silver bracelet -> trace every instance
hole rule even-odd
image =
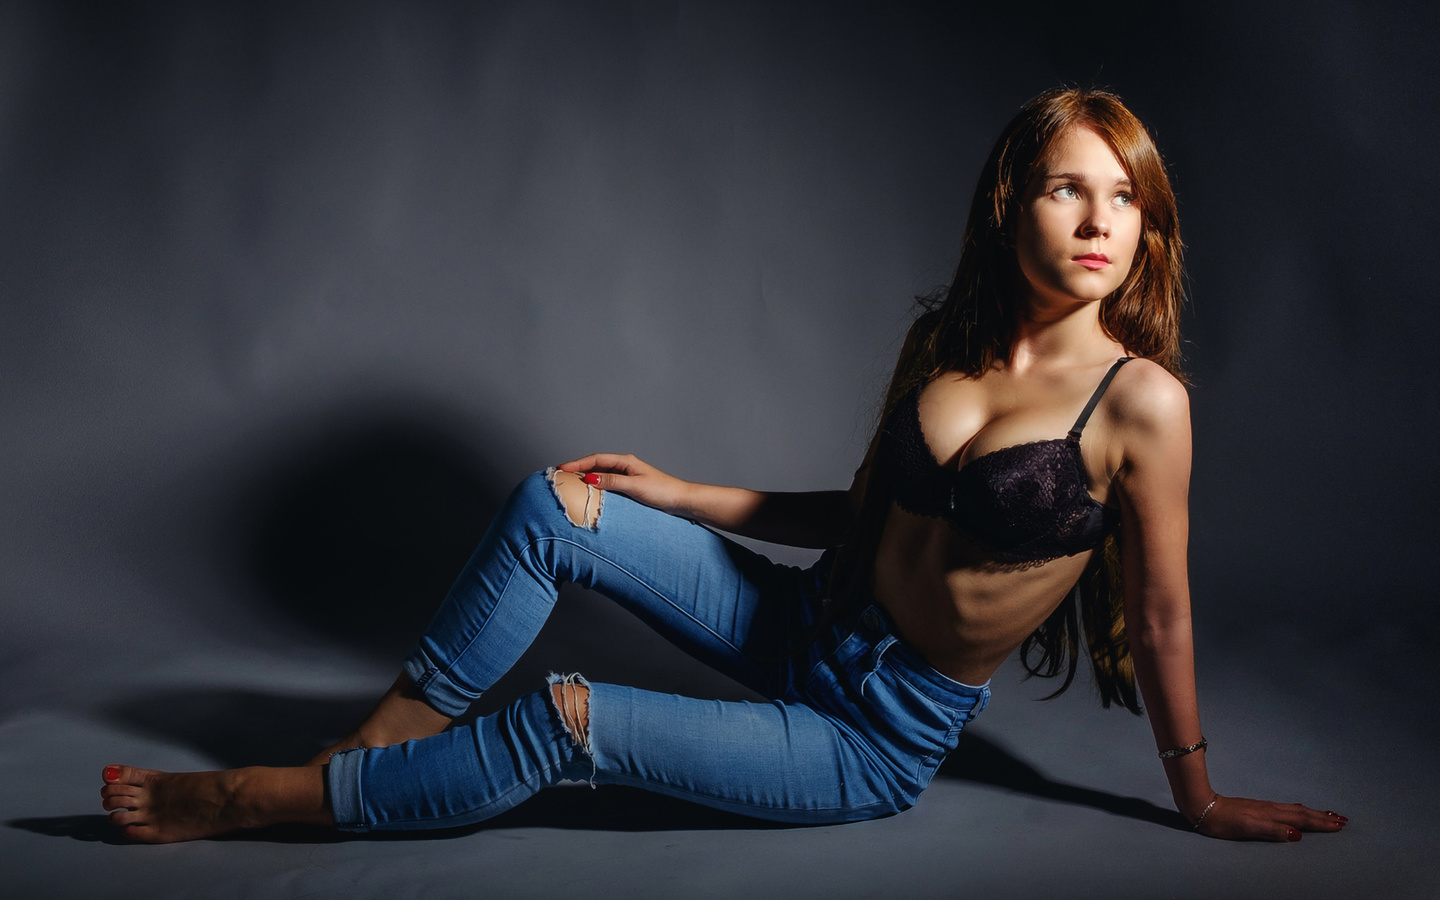
[[[1198,750],[1204,749],[1209,745],[1202,735],[1201,741],[1188,746],[1160,751],[1158,755],[1161,760],[1181,757],[1190,754]]]
[[[1212,799],[1202,812],[1199,817],[1192,826],[1192,831],[1197,831],[1204,819],[1217,803],[1219,798],[1218,792],[1214,792]]]

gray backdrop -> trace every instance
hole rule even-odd
[[[915,295],[948,278],[977,171],[994,136],[1024,99],[1060,81],[1113,87],[1153,129],[1177,185],[1194,302],[1187,319],[1195,431],[1192,563],[1202,687],[1226,698],[1206,724],[1255,749],[1257,768],[1293,751],[1297,770],[1330,759],[1319,787],[1343,785],[1355,759],[1327,746],[1337,731],[1366,730],[1385,750],[1375,772],[1317,804],[1390,796],[1370,817],[1414,837],[1403,773],[1427,768],[1435,629],[1427,565],[1436,539],[1433,223],[1437,11],[1429,4],[1321,3],[1282,15],[1261,4],[1115,5],[494,2],[470,4],[8,3],[0,6],[0,596],[0,723],[12,766],[54,769],[9,810],[0,849],[32,885],[83,884],[87,847],[50,836],[93,829],[93,773],[123,736],[156,765],[253,763],[302,749],[251,736],[346,717],[383,684],[503,496],[523,472],[594,450],[631,451],[681,476],[781,490],[844,487],[861,453]],[[661,688],[729,693],[592,597],[572,594],[515,688],[550,665]],[[1134,733],[1126,758],[1149,754],[1144,724],[1079,725]],[[1297,707],[1314,712],[1293,738],[1272,723]],[[149,889],[182,891],[192,873],[182,865]],[[1358,855],[1343,870],[1372,886],[1381,875]],[[1060,847],[1077,828],[1039,829]],[[1328,841],[1358,854],[1359,836]],[[1075,732],[1053,744],[1075,755]],[[1007,739],[1022,754],[1036,737]]]

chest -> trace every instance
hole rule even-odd
[[[1069,397],[1027,405],[992,388],[988,397],[974,383],[937,381],[911,392],[899,402],[882,429],[878,460],[880,473],[894,500],[909,512],[943,519],[1000,560],[1014,562],[1041,561],[1090,550],[1118,525],[1118,511],[1097,501],[1091,493],[1094,481],[1080,440],[1094,402],[1076,401],[1086,409],[1067,432],[1055,414]],[[993,416],[996,407],[1009,408]]]

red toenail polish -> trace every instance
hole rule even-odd
[[[1299,841],[1302,836],[1300,832],[1292,827],[1287,829],[1287,838],[1291,841]]]
[[[593,472],[589,473],[585,473],[582,478],[583,482],[589,485],[598,485],[600,478],[598,474]]]
[[[103,773],[103,779],[108,783],[116,782],[120,777],[120,767],[115,765],[105,766]]]

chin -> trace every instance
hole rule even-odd
[[[1101,292],[1093,290],[1085,290],[1066,292],[1065,296],[1073,301],[1088,305],[1099,302],[1112,295],[1118,290],[1118,286],[1107,291]]]
[[[1082,286],[1071,294],[1075,299],[1088,303],[1098,302],[1117,293],[1123,285],[1124,279],[1117,282],[1099,286],[1092,284]]]

